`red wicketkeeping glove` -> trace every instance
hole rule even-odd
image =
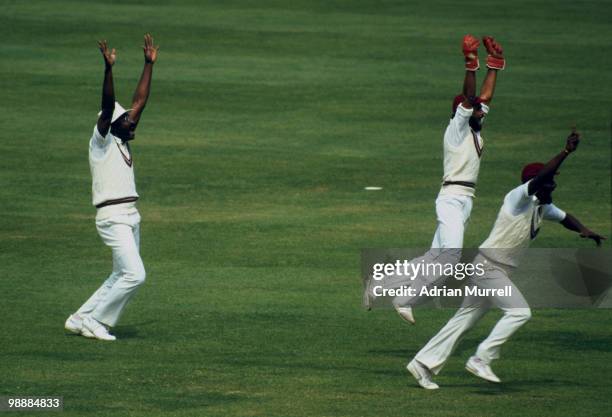
[[[479,63],[477,53],[480,41],[472,35],[469,34],[464,36],[462,46],[463,53],[465,57],[466,70],[471,71],[475,71],[479,69]]]
[[[497,43],[492,37],[487,36],[483,37],[483,42],[488,54],[487,59],[487,67],[492,69],[501,70],[505,69],[505,59],[503,56],[503,50],[502,46]]]

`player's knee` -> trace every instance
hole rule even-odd
[[[145,284],[144,283],[146,279],[146,272],[144,267],[145,266],[141,264],[137,270],[135,276],[135,280],[138,286],[139,285]]]
[[[525,322],[531,319],[532,315],[531,309],[529,308],[525,308],[523,314],[524,320]]]
[[[125,279],[130,282],[134,286],[138,286],[142,285],[145,281],[146,277],[146,273],[143,263],[138,264],[133,266],[126,271],[125,275]]]
[[[518,322],[524,323],[530,320],[532,316],[531,309],[528,307],[524,308],[517,308],[512,310],[509,314],[515,318]]]

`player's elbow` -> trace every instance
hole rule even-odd
[[[106,120],[110,121],[112,118],[112,117],[114,110],[114,104],[111,106],[103,107],[101,111],[99,119],[107,121]]]
[[[492,96],[489,94],[481,94],[479,97],[480,104],[481,103],[488,105],[492,100]]]
[[[140,114],[144,108],[146,104],[146,99],[142,98],[136,98],[132,103],[132,109],[131,113],[134,114]]]

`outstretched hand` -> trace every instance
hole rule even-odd
[[[576,150],[581,138],[580,133],[578,133],[574,126],[571,133],[568,137],[566,141],[566,144],[565,149],[567,153],[571,153],[575,151]]]
[[[473,72],[479,69],[479,62],[477,53],[480,42],[477,38],[469,34],[464,36],[462,44],[462,49],[465,59],[465,70]]]
[[[148,33],[144,37],[144,46],[143,46],[145,61],[147,63],[155,63],[157,58],[159,47],[154,45],[153,37]]]
[[[596,242],[597,246],[601,246],[601,241],[606,239],[605,237],[598,234],[587,229],[581,232],[580,235],[582,238],[586,238],[594,240]]]
[[[98,41],[99,48],[102,54],[105,61],[105,64],[109,67],[113,66],[115,62],[116,58],[116,51],[115,49],[109,50],[106,39],[101,41]]]
[[[486,49],[488,54],[487,59],[487,68],[495,70],[503,70],[505,67],[505,60],[502,46],[493,38],[489,36],[485,36],[483,39],[483,43]]]
[[[496,58],[503,58],[503,50],[502,46],[492,37],[490,36],[486,36],[484,37],[483,38],[483,43],[486,49],[488,54]]]
[[[480,44],[479,39],[469,34],[464,36],[462,46],[463,53],[466,59],[473,59],[477,57],[477,51]]]

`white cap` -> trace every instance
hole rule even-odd
[[[111,119],[111,123],[113,123],[121,116],[128,111],[121,106],[119,102],[116,101],[115,104],[113,114]],[[100,111],[97,116],[100,116],[102,112]]]

